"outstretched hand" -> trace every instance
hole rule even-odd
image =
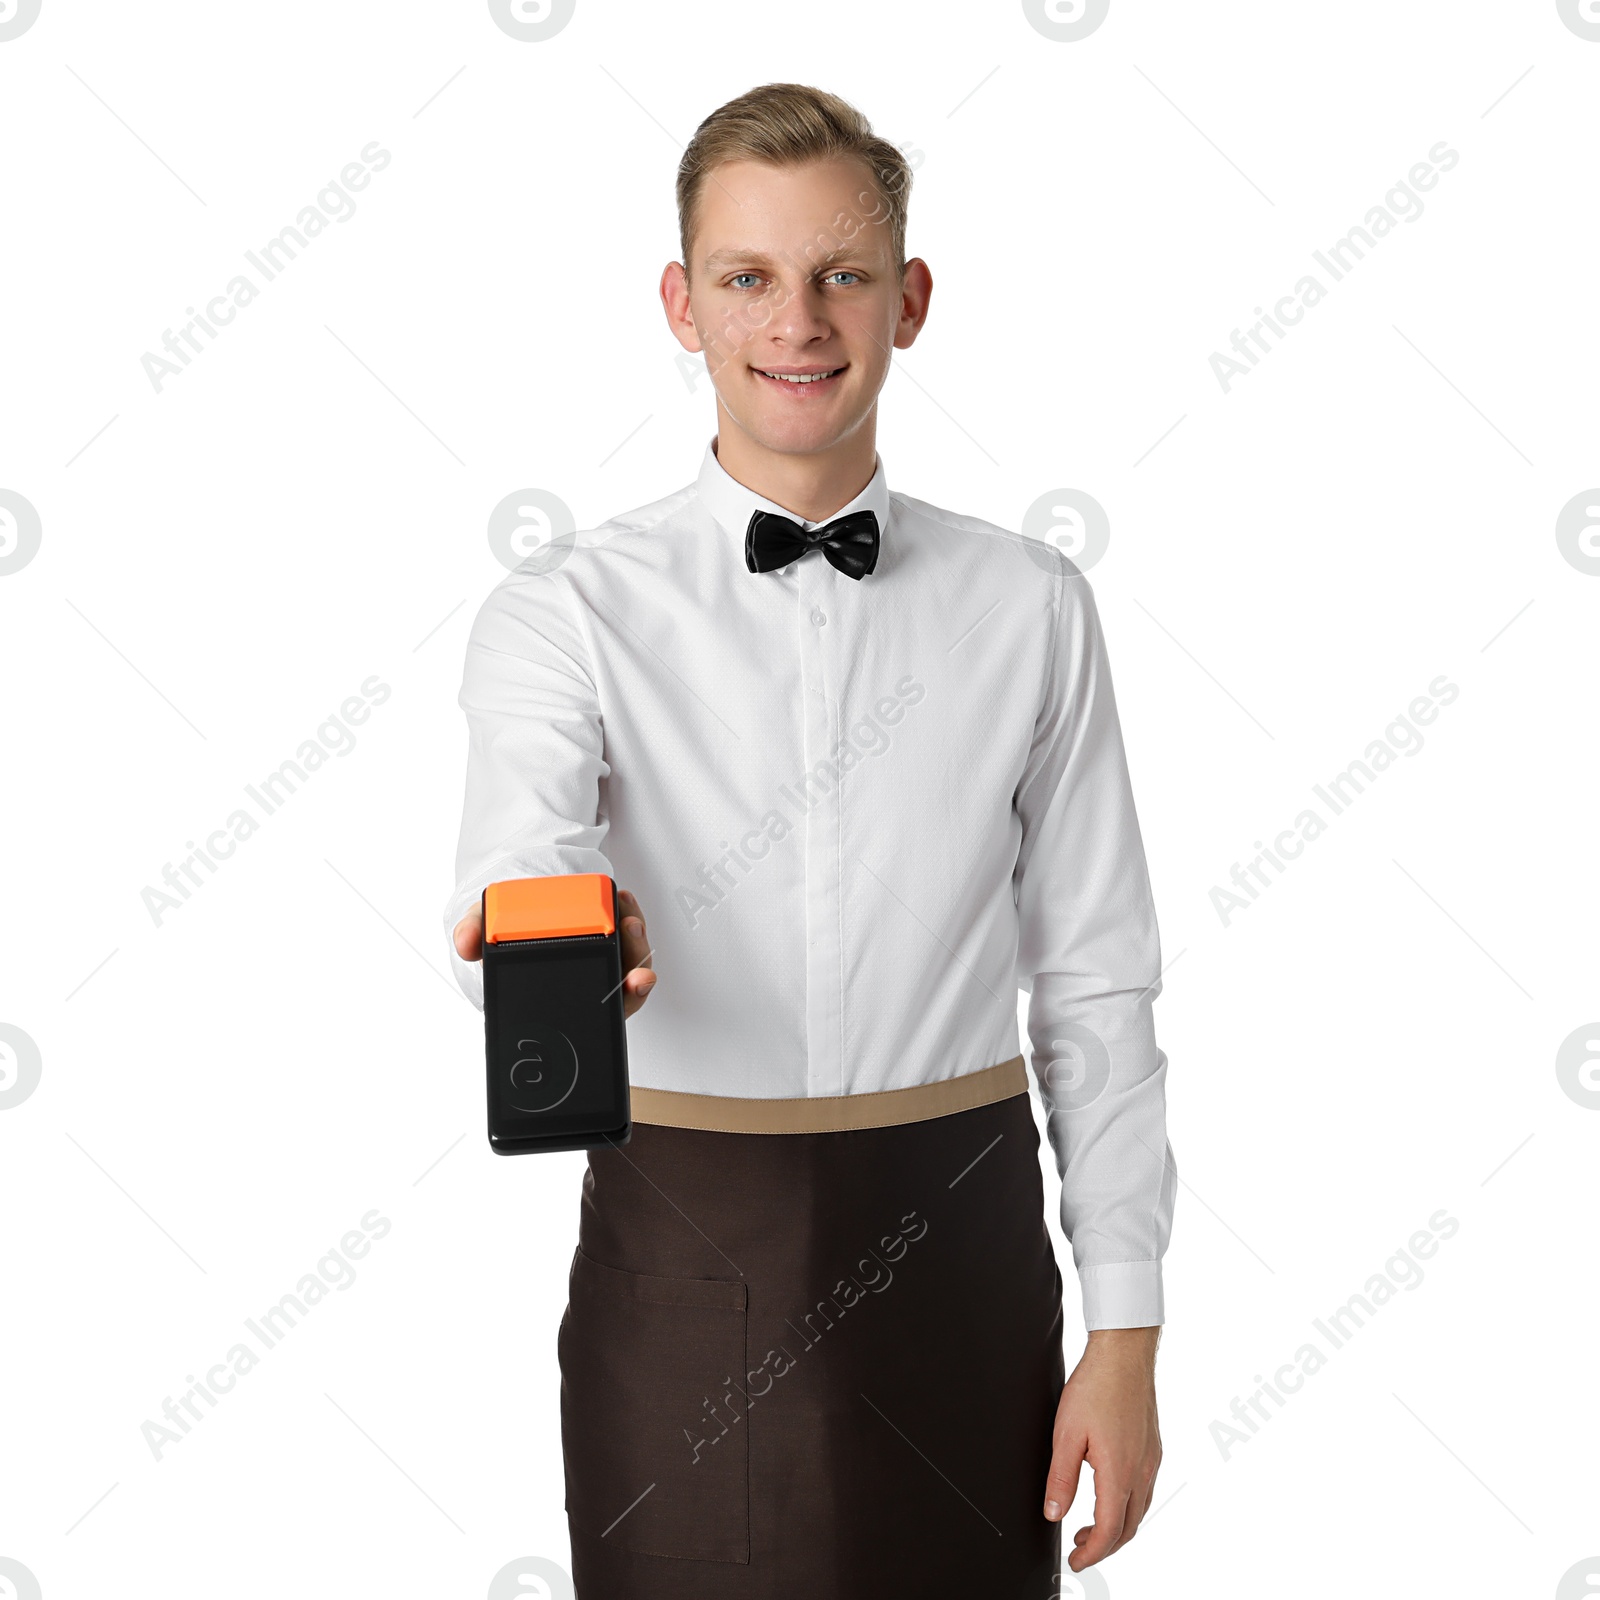
[[[624,976],[624,1015],[629,1018],[640,1008],[656,984],[657,976],[650,967],[651,956],[646,927],[636,898],[630,891],[620,890],[619,898]],[[455,927],[453,936],[457,951],[463,960],[476,961],[482,958],[483,936],[482,902],[474,905]]]

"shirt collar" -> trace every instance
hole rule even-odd
[[[712,518],[734,541],[741,567],[744,563],[745,537],[752,514],[758,509],[774,512],[795,521],[807,532],[848,513],[869,509],[877,516],[881,542],[886,538],[890,500],[881,454],[875,457],[875,473],[866,486],[847,504],[819,521],[808,521],[735,480],[717,459],[714,438],[707,445],[697,483],[699,498]]]

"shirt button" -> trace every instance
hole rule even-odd
[[[811,609],[810,618],[813,624],[820,627],[826,623],[827,619],[826,615],[819,607],[815,606]]]

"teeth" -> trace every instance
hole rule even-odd
[[[833,376],[841,369],[833,369],[832,371],[806,375],[782,374],[772,373],[763,371],[762,375],[782,381],[801,384],[809,383]]]

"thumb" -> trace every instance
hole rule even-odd
[[[1053,1447],[1051,1463],[1045,1486],[1045,1517],[1056,1522],[1064,1517],[1075,1499],[1088,1441],[1080,1434],[1059,1436]]]
[[[475,909],[462,918],[455,927],[453,937],[456,950],[463,960],[472,961],[482,959],[482,929],[481,909]]]

